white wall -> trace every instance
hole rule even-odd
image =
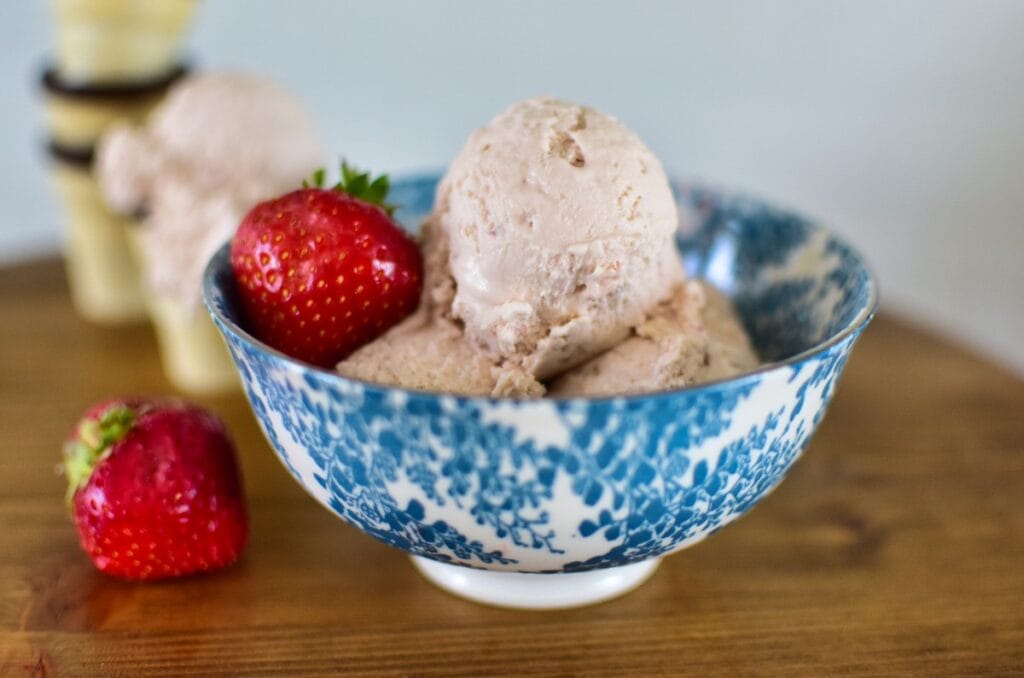
[[[640,132],[672,171],[761,194],[820,217],[864,249],[880,276],[884,305],[945,329],[1024,370],[1024,44],[1024,0],[859,2],[790,1],[692,2],[408,0],[346,1],[206,0],[190,43],[201,66],[254,68],[280,77],[311,102],[332,148],[354,160],[393,172],[445,165],[469,131],[515,99],[545,92],[580,100],[609,111]],[[41,128],[30,82],[50,42],[44,2],[5,2],[0,12],[4,101],[0,106],[2,223],[0,227],[0,261],[53,247],[57,232],[56,216],[38,152]]]

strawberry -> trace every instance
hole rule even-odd
[[[314,184],[257,205],[243,219],[231,244],[231,260],[242,306],[253,334],[269,345],[289,355],[318,366],[331,367],[360,346],[378,336],[411,313],[417,305],[422,284],[422,258],[416,243],[391,219],[393,207],[384,202],[389,188],[386,175],[374,180],[343,163],[341,183],[330,189],[323,188],[323,170],[314,174]]]
[[[248,518],[233,445],[222,423],[207,411],[182,402],[121,399],[107,401],[89,409],[65,444],[63,465],[69,484],[67,497],[82,546],[98,569],[109,574],[133,580],[159,579],[196,573],[227,566],[236,560],[247,542]]]

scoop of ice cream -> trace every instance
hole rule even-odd
[[[392,386],[457,394],[518,397],[544,395],[544,386],[517,365],[496,363],[467,340],[460,326],[450,315],[455,286],[448,270],[449,252],[444,234],[429,221],[424,224],[421,236],[424,258],[424,286],[419,305],[415,313],[374,341],[357,350],[337,366],[337,372],[347,377]]]
[[[98,169],[105,195],[112,206],[122,211],[132,211],[144,206],[157,194],[168,179],[188,184],[200,193],[248,184],[278,184],[300,180],[322,161],[321,145],[310,117],[301,102],[278,84],[261,76],[240,73],[214,72],[189,77],[177,84],[153,113],[144,128],[116,127],[105,136],[99,147]]]
[[[457,285],[452,314],[464,323],[466,337],[494,359],[511,362],[541,380],[579,363],[621,341],[683,278],[673,238],[677,225],[677,210],[668,181],[657,158],[635,134],[609,115],[574,104],[543,98],[517,103],[472,135],[438,187],[434,218],[451,243],[450,270]]]
[[[504,397],[542,396],[544,387],[519,367],[511,365],[495,365],[467,341],[456,324],[449,320],[417,314],[373,342],[356,351],[337,366],[338,372],[347,377],[385,385],[453,394]]]
[[[188,77],[175,86],[143,127],[115,126],[104,136],[98,148],[96,172],[106,200],[113,209],[126,213],[144,212],[148,215],[138,237],[144,254],[147,282],[154,292],[177,297],[183,303],[197,306],[202,268],[218,246],[228,239],[252,204],[298,186],[323,160],[321,145],[312,122],[301,102],[273,81],[255,75],[220,72]]]
[[[749,340],[728,299],[710,285],[695,281],[689,281],[677,287],[669,300],[660,304],[629,338],[602,354],[560,376],[549,384],[549,392],[556,396],[603,396],[631,394],[671,389],[733,376],[754,368],[759,363]]]

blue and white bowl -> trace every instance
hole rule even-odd
[[[690,273],[710,280],[730,295],[766,365],[746,375],[674,391],[616,398],[508,400],[429,393],[364,383],[290,359],[249,335],[242,323],[226,246],[209,262],[204,285],[205,304],[228,344],[253,409],[269,441],[295,479],[323,505],[370,536],[410,553],[423,573],[443,587],[479,601],[519,607],[562,607],[596,602],[624,592],[643,581],[664,555],[694,544],[742,515],[776,486],[807,445],[825,411],[853,345],[873,315],[877,300],[876,284],[860,256],[836,236],[798,216],[756,201],[681,184],[675,186],[685,224],[678,245]],[[403,223],[414,229],[432,206],[436,175],[395,182],[392,195]]]

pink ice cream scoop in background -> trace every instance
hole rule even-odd
[[[107,131],[98,150],[97,175],[109,206],[127,215],[143,209],[148,216],[137,238],[143,252],[147,284],[151,291],[175,297],[185,308],[199,308],[202,268],[218,247],[232,235],[243,215],[258,202],[296,187],[325,160],[323,149],[311,117],[302,102],[281,85],[260,75],[228,72],[209,72],[186,78],[173,88],[144,126],[118,125]]]

